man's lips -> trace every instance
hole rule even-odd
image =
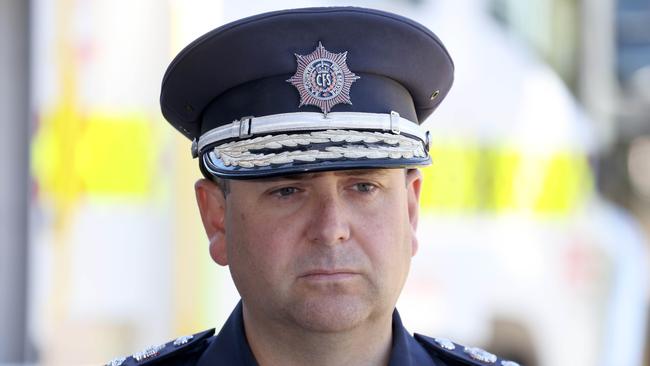
[[[359,272],[353,270],[347,269],[336,269],[332,270],[328,269],[318,269],[316,270],[311,270],[299,276],[300,278],[308,280],[342,280],[354,277],[354,276],[359,275]]]

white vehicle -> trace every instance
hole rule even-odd
[[[413,331],[447,336],[461,343],[482,345],[507,358],[518,360],[523,364],[544,366],[641,365],[646,318],[648,280],[644,238],[633,220],[598,196],[589,159],[597,147],[593,129],[562,82],[548,67],[537,61],[519,44],[502,33],[474,1],[458,1],[447,5],[440,3],[430,14],[437,14],[434,20],[419,19],[430,26],[436,25],[441,38],[445,39],[456,64],[456,82],[446,102],[428,122],[434,139],[431,151],[434,164],[424,170],[425,182],[419,226],[419,252],[414,259],[411,276],[398,305],[407,324],[418,324]]]

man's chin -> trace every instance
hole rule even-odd
[[[356,296],[350,295],[343,295],[309,299],[298,304],[292,309],[292,316],[295,322],[304,329],[309,331],[326,333],[335,332],[344,332],[355,328],[370,320],[370,316],[372,313],[371,303],[360,299]]]

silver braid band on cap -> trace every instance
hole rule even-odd
[[[367,132],[378,131],[390,132],[394,135],[406,134],[415,137],[426,144],[428,140],[427,131],[414,122],[408,120],[400,116],[397,112],[392,111],[388,113],[336,112],[330,112],[326,118],[321,113],[307,112],[288,113],[256,117],[243,117],[228,124],[217,127],[202,134],[198,140],[194,140],[192,146],[192,154],[196,159],[206,147],[229,140],[236,139],[243,140],[252,137],[286,133],[303,133],[311,131],[334,130],[357,131],[363,131]]]
[[[209,153],[211,159],[220,159],[225,166],[249,168],[298,162],[310,162],[318,160],[355,159],[406,159],[427,157],[427,155],[422,142],[404,135],[397,135],[390,133],[347,130],[327,130],[325,131],[314,131],[309,133],[272,135],[263,136],[245,140],[231,142],[214,147]],[[289,148],[307,147],[316,144],[332,144],[319,150],[313,149],[281,151],[277,153],[272,151]],[[271,150],[265,153],[261,150]]]

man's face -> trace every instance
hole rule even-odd
[[[258,319],[325,332],[346,330],[370,321],[390,316],[408,273],[411,258],[418,246],[414,235],[417,218],[417,203],[421,181],[419,173],[414,170],[405,175],[404,169],[377,169],[315,173],[276,178],[230,182],[230,193],[224,198],[213,183],[205,181],[197,183],[197,195],[204,223],[211,240],[211,254],[218,263],[229,266],[234,281],[243,299],[246,314]]]

